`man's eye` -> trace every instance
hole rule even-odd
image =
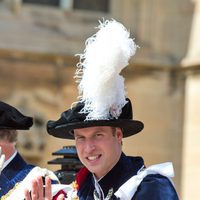
[[[80,136],[75,138],[77,139],[76,140],[80,141],[84,140],[84,137]]]
[[[98,133],[97,135],[96,133],[96,137],[99,137],[97,138],[102,137],[103,137],[103,134],[102,133]]]

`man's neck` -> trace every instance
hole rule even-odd
[[[15,143],[4,142],[0,142],[0,145],[2,150],[2,154],[6,155],[5,156],[5,161],[7,161],[16,151],[15,147]]]

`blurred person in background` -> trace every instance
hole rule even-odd
[[[33,124],[33,118],[28,116],[23,115],[22,113],[12,106],[4,102],[0,101],[0,146],[1,150],[0,165],[0,199],[13,200],[15,199],[20,200],[24,199],[24,187],[30,186],[31,180],[36,178],[39,176],[43,178],[41,178],[42,184],[45,176],[49,176],[50,183],[54,184],[59,182],[59,181],[55,174],[50,170],[29,164],[25,161],[17,150],[16,147],[17,140],[18,130],[28,130]]]
[[[17,153],[16,144],[17,140],[18,130],[28,130],[33,124],[33,118],[31,117],[25,116],[15,108],[12,106],[8,104],[1,101],[0,102],[0,144],[2,157],[1,162],[0,187],[0,197],[1,197],[11,190],[18,182],[24,179],[24,178],[34,166],[32,165],[27,164],[18,151]],[[4,154],[4,159],[3,157]]]

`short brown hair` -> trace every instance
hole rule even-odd
[[[15,142],[17,141],[17,131],[12,129],[0,129],[0,140],[2,140],[8,142],[12,142],[10,143]]]

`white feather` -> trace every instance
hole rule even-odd
[[[83,54],[80,54],[80,61],[77,65],[77,69],[75,77],[79,83],[78,87],[81,99],[85,104],[85,106],[81,112],[85,113],[89,113],[86,120],[94,120],[116,118],[121,114],[122,107],[126,104],[126,93],[124,85],[124,78],[120,74],[121,70],[126,67],[131,56],[135,54],[137,46],[134,42],[130,37],[130,34],[122,24],[114,20],[107,20],[100,23],[99,27],[99,31],[94,35],[86,40],[86,47]]]

